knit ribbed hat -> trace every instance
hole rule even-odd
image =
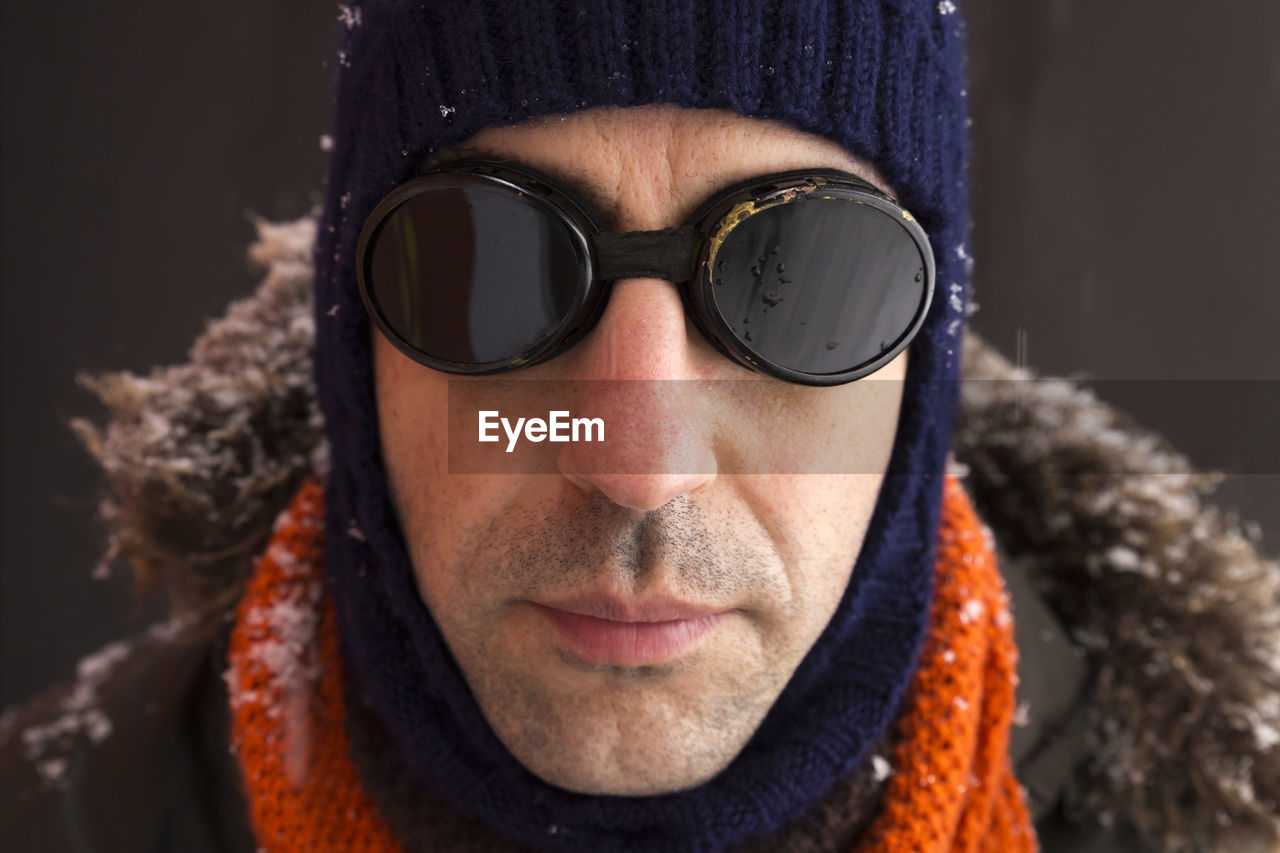
[[[417,782],[516,841],[545,849],[711,849],[785,826],[806,811],[856,763],[893,720],[916,659],[927,616],[944,464],[953,422],[967,282],[964,100],[961,21],[952,0],[705,0],[509,0],[369,0],[342,10],[332,154],[316,258],[317,381],[332,454],[327,487],[326,555],[349,672]],[[412,177],[422,157],[492,126],[598,106],[656,104],[729,109],[826,137],[873,163],[928,232],[937,259],[938,291],[911,354],[893,455],[848,588],[832,620],[748,745],[725,771],[693,791],[650,797],[591,797],[565,792],[536,779],[511,756],[486,723],[422,600],[391,504],[380,455],[368,323],[356,287],[354,246],[365,217],[387,192]]]

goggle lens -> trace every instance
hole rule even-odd
[[[539,345],[556,331],[574,309],[579,272],[579,255],[569,228],[532,196],[520,196],[501,186],[472,185],[434,188],[408,198],[386,217],[372,239],[368,270],[374,306],[382,319],[406,344],[437,360],[468,366],[502,363]]]
[[[926,296],[925,261],[915,241],[890,213],[851,199],[819,197],[777,204],[750,215],[731,228],[716,253],[712,267],[712,296],[717,310],[736,337],[758,357],[788,369],[811,374],[839,374],[875,361],[911,329]]]

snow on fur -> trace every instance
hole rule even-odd
[[[310,357],[315,328],[310,305],[311,272],[310,251],[315,235],[314,218],[279,224],[256,220],[258,238],[249,255],[268,272],[255,294],[232,304],[224,316],[210,324],[191,350],[189,363],[156,369],[144,377],[125,372],[79,377],[110,408],[110,422],[101,428],[79,419],[72,425],[105,470],[112,494],[99,513],[113,535],[108,554],[128,557],[143,582],[164,585],[177,610],[211,613],[233,603],[254,556],[267,543],[272,521],[310,471],[324,466],[323,423],[315,400]]]
[[[999,531],[1008,550],[1029,563],[1032,578],[1073,637],[1089,654],[1094,674],[1090,712],[1090,754],[1071,796],[1075,806],[1107,822],[1123,819],[1137,827],[1158,850],[1272,851],[1280,833],[1280,584],[1280,564],[1262,558],[1256,550],[1257,532],[1200,500],[1222,477],[1198,472],[1167,443],[1069,381],[1037,379],[972,338],[967,343],[960,423],[953,445],[970,472],[967,484],[985,519]]]

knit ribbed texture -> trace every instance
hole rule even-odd
[[[890,722],[914,667],[927,615],[942,472],[956,405],[958,354],[966,297],[964,118],[960,20],[953,3],[931,0],[712,2],[492,2],[372,0],[343,11],[332,156],[316,255],[317,383],[331,450],[326,556],[336,596],[343,647],[354,679],[420,783],[514,838],[564,849],[603,850],[621,836],[653,848],[715,849],[731,840],[777,829],[804,812],[851,769]],[[479,130],[553,112],[650,103],[729,109],[822,135],[874,163],[928,232],[937,258],[938,290],[925,324],[912,346],[894,453],[850,585],[831,622],[740,757],[713,781],[689,792],[657,798],[582,797],[545,785],[517,763],[487,725],[418,593],[381,467],[367,322],[355,285],[354,246],[362,222],[384,194],[410,177],[422,156],[463,140]]]
[[[317,482],[308,481],[277,521],[270,545],[258,563],[237,609],[229,646],[229,667],[226,676],[231,713],[231,745],[240,766],[252,826],[260,851],[396,851],[399,845],[377,816],[376,805],[359,789],[347,751],[340,657],[332,603],[324,596],[323,553],[323,493]]]
[[[310,481],[278,523],[272,542],[247,586],[232,632],[228,678],[232,711],[232,742],[239,761],[258,845],[267,852],[328,851],[334,853],[389,853],[403,848],[382,820],[378,803],[361,788],[356,765],[348,756],[344,679],[331,598],[323,594],[324,571],[321,561],[321,489]],[[922,853],[1030,853],[1036,845],[1021,789],[1011,771],[1006,744],[1013,713],[1016,658],[1007,600],[986,533],[960,484],[948,477],[938,534],[937,589],[920,666],[913,678],[891,758],[894,771],[876,816],[853,850]],[[858,820],[857,812],[828,804],[832,820]],[[464,827],[460,849],[491,849],[484,834],[468,847]],[[458,839],[458,827],[442,827],[439,836]],[[791,849],[786,836],[778,838],[780,852]],[[432,827],[421,827],[421,837],[431,838]]]
[[[995,563],[989,531],[981,524],[959,482],[947,476],[940,527],[935,600],[920,663],[908,695],[908,710],[898,724],[901,739],[895,753],[895,770],[880,815],[856,848],[857,853],[896,851],[912,853],[1021,853],[1037,847],[1023,792],[1013,773],[1007,744],[1014,713],[1017,657],[1007,594]]]
[[[455,813],[436,795],[413,782],[382,727],[347,680],[344,693],[349,752],[363,790],[377,803],[379,813],[407,853],[515,853],[526,848],[515,845],[481,822]],[[888,780],[877,773],[896,743],[896,727],[891,726],[863,759],[796,823],[775,832],[734,843],[726,848],[726,853],[826,853],[851,850],[877,812]]]

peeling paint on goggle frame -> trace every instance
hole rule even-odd
[[[442,372],[472,375],[494,374],[536,364],[566,351],[590,330],[604,311],[613,281],[640,277],[665,279],[677,287],[688,315],[711,344],[727,357],[748,368],[795,383],[824,386],[850,382],[873,373],[906,348],[924,321],[934,292],[935,263],[926,234],[910,213],[859,176],[833,170],[806,170],[769,174],[727,188],[707,200],[681,227],[658,231],[608,232],[588,205],[538,171],[510,161],[466,160],[433,169],[394,190],[378,204],[363,227],[357,247],[359,289],[368,312],[381,332],[406,356]]]

